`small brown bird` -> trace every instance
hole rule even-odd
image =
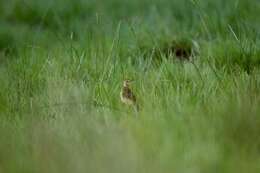
[[[135,110],[138,111],[139,109],[139,107],[137,103],[136,98],[131,89],[130,88],[130,83],[133,81],[129,80],[124,80],[123,82],[123,86],[121,90],[120,95],[121,101],[125,104],[130,106],[134,106]]]

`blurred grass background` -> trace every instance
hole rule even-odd
[[[107,1],[97,0],[79,0],[75,1],[65,0],[12,0],[6,1],[0,0],[0,157],[0,173],[19,172],[137,172],[185,172],[189,173],[210,172],[260,172],[260,155],[260,52],[259,34],[260,24],[258,15],[260,4],[259,0],[173,0],[111,0]],[[134,112],[120,103],[119,93],[122,82],[125,77],[135,79],[136,83],[132,86],[142,107],[137,119]],[[165,44],[176,40],[186,41],[197,49],[192,61],[176,61],[174,55],[169,56],[161,50]]]

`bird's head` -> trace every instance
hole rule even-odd
[[[132,81],[133,83],[133,80],[132,80],[127,79],[123,81],[123,85],[124,87],[128,87],[129,86]]]

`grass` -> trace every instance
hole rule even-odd
[[[259,172],[260,135],[260,58],[259,25],[257,13],[260,9],[258,0],[218,0],[172,1],[168,0],[156,1],[140,0],[126,1],[113,0],[107,1],[52,1],[32,0],[26,1],[12,0],[5,2],[0,0],[0,118],[0,173],[25,172],[164,172]],[[192,41],[198,45],[192,61],[183,61],[175,60],[176,55],[165,53],[161,48],[171,42],[182,39]],[[135,112],[120,102],[119,92],[124,78],[131,78],[137,80],[132,86],[142,107],[137,119]]]

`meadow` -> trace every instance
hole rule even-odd
[[[260,172],[260,22],[259,18],[260,4],[259,0],[103,0],[80,0],[76,1],[66,0],[0,0],[0,173],[55,173],[59,172],[92,173],[201,173]],[[137,116],[132,108],[121,103],[119,95],[123,80],[127,78],[135,81],[131,86],[141,107]],[[176,53],[177,46],[182,53]]]

